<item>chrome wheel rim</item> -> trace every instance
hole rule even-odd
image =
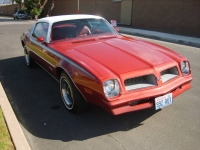
[[[30,62],[29,56],[27,50],[23,51],[25,52],[25,60],[27,64],[28,66]]]
[[[73,100],[72,91],[70,86],[66,80],[67,79],[62,79],[61,82],[61,91],[63,99],[65,104],[68,109],[71,109],[73,105]]]

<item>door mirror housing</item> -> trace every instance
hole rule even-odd
[[[37,41],[43,43],[44,41],[44,37],[39,37],[38,36]]]

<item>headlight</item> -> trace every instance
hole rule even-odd
[[[105,81],[103,86],[104,92],[107,98],[111,98],[119,95],[120,91],[120,89],[118,81],[113,79],[114,80],[109,80]]]
[[[181,63],[181,70],[184,75],[186,75],[190,73],[190,69],[189,62],[188,61],[184,61],[182,62]]]

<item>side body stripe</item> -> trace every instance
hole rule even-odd
[[[68,58],[59,53],[52,49],[48,47],[47,47],[41,43],[38,42],[34,39],[33,38],[31,35],[30,41],[44,49],[49,52],[63,60],[77,68],[89,76],[95,79],[95,77],[90,73],[80,66]],[[27,47],[27,48],[33,52],[30,48]],[[53,66],[52,64],[48,62],[51,66]],[[44,60],[43,57],[42,59]],[[45,61],[47,62],[46,59]]]

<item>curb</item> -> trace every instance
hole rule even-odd
[[[145,30],[137,29],[122,27],[116,27],[119,28],[120,32],[120,33],[132,35],[143,37],[159,40],[180,44],[186,45],[188,46],[192,46],[200,48],[200,38],[191,37],[178,35],[165,33],[155,31],[151,31]]]
[[[2,109],[5,120],[11,137],[16,150],[31,150],[31,149],[29,145],[21,128],[17,119],[11,106],[9,102],[2,86],[0,81],[0,105]]]

